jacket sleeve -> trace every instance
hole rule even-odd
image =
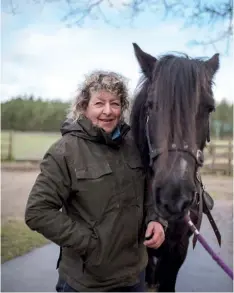
[[[156,204],[153,198],[153,196],[151,192],[150,193],[147,187],[147,183],[146,182],[145,195],[144,207],[145,219],[145,225],[147,228],[148,223],[152,221],[159,222],[163,227],[166,232],[167,226],[168,228],[168,223],[166,220],[159,216],[159,215],[157,212],[157,210],[155,204]]]
[[[71,187],[71,181],[68,170],[66,161],[63,154],[61,154],[54,148],[50,149],[54,151],[49,150],[44,157],[40,166],[41,170],[33,186],[28,199],[25,212],[25,221],[29,228],[38,232],[48,239],[60,246],[65,247],[71,247],[78,251],[82,255],[84,254],[91,236],[92,232],[84,223],[80,223],[71,219],[69,216],[60,211],[64,203],[67,199],[70,193]]]

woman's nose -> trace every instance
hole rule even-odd
[[[111,107],[109,103],[106,103],[104,107],[103,113],[107,114],[111,113]]]

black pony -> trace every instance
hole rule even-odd
[[[198,169],[203,163],[203,150],[209,138],[209,115],[215,108],[212,90],[212,80],[219,67],[219,55],[215,54],[210,60],[194,59],[190,58],[186,55],[165,55],[158,59],[142,51],[137,44],[133,44],[136,56],[143,73],[142,79],[136,92],[130,119],[134,138],[142,156],[142,160],[148,175],[149,191],[152,195],[155,211],[161,217],[167,220],[169,224],[166,233],[166,240],[158,250],[148,249],[149,259],[146,274],[146,280],[149,286],[157,284],[157,290],[163,292],[174,292],[178,272],[186,257],[189,241],[191,234],[188,227],[184,221],[184,216],[190,209],[190,215],[194,223],[200,225],[201,219],[200,213],[202,208],[201,183],[198,176]]]

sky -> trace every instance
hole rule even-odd
[[[225,54],[225,44],[219,44],[218,48],[188,45],[195,38],[206,39],[211,32],[205,28],[190,27],[183,29],[183,22],[179,19],[171,17],[164,20],[161,13],[145,11],[130,25],[126,18],[125,8],[120,5],[122,0],[116,1],[117,12],[109,11],[107,7],[103,8],[111,21],[112,25],[108,25],[102,21],[88,18],[81,28],[73,23],[76,18],[63,19],[66,8],[64,2],[44,5],[27,4],[22,0],[21,5],[15,15],[7,13],[4,6],[1,13],[1,101],[5,101],[17,95],[32,94],[49,100],[56,99],[67,101],[73,98],[80,83],[82,83],[85,75],[96,69],[116,71],[124,75],[129,81],[129,87],[131,94],[137,84],[140,74],[140,69],[134,55],[132,44],[134,41],[145,51],[156,57],[169,52],[183,52],[192,57],[211,57],[215,52],[220,52],[220,68],[215,78],[214,95],[217,102],[225,97],[230,103],[234,101],[234,84],[232,78],[234,66],[232,52]]]

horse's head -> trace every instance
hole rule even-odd
[[[135,55],[143,72],[143,79],[136,94],[131,115],[131,121],[134,138],[140,150],[144,164],[150,172],[151,192],[154,198],[156,207],[160,215],[168,220],[182,217],[188,210],[194,201],[197,193],[197,185],[196,176],[198,167],[203,165],[203,150],[208,140],[209,142],[209,115],[215,108],[212,90],[212,80],[219,66],[219,55],[215,54],[210,60],[194,59],[184,55],[165,55],[158,59],[142,51],[138,45],[134,44]]]

